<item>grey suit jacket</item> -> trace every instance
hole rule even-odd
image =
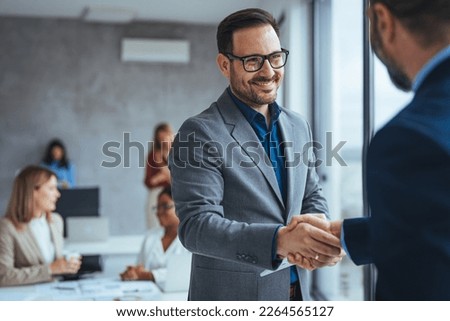
[[[225,91],[220,98],[202,113],[185,121],[175,139],[169,159],[169,165],[172,177],[172,191],[180,220],[179,237],[184,246],[193,253],[189,300],[289,300],[290,273],[288,268],[263,277],[259,274],[266,269],[275,269],[273,247],[275,234],[279,225],[286,225],[295,214],[315,212],[327,213],[326,202],[322,194],[315,168],[307,165],[314,159],[310,146],[311,134],[308,123],[297,114],[283,108],[279,118],[282,136],[286,148],[285,155],[287,163],[287,200],[284,204],[271,163],[251,126]],[[307,271],[298,269],[304,300],[309,299],[309,284]]]
[[[36,240],[28,226],[24,230],[18,231],[11,222],[11,221],[5,218],[0,218],[0,286],[8,286],[52,281],[52,278],[48,264],[45,262]],[[60,214],[52,213],[52,221],[49,225],[56,253],[56,257],[62,257],[63,241],[63,222]]]

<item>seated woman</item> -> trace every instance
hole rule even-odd
[[[177,236],[177,229],[179,224],[179,220],[175,211],[175,206],[173,201],[170,187],[166,187],[160,193],[157,200],[156,213],[157,217],[162,228],[157,228],[150,230],[144,240],[138,257],[136,266],[128,266],[126,270],[120,274],[122,280],[149,280],[154,282],[160,287],[165,283],[167,270],[166,269],[167,263],[169,258],[174,255],[180,254],[187,251],[182,245]]]
[[[28,166],[19,173],[15,180],[5,217],[0,218],[0,286],[9,286],[52,281],[53,277],[60,274],[75,274],[79,270],[81,262],[79,258],[72,258],[68,261],[62,257],[63,241],[63,222],[61,216],[53,212],[60,194],[57,188],[57,179],[54,173],[47,169],[39,166]]]

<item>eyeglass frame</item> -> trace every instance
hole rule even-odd
[[[265,60],[267,60],[272,68],[275,69],[279,69],[283,68],[286,64],[288,59],[289,53],[290,52],[286,49],[282,48],[280,49],[282,50],[273,52],[267,55],[262,55],[256,54],[245,56],[240,57],[235,55],[231,53],[227,53],[227,52],[223,53],[228,59],[233,60],[240,60],[242,63],[243,69],[247,72],[256,72],[260,70],[261,70],[264,65]],[[248,71],[245,67],[245,60],[254,57],[259,57],[263,59],[261,64],[259,68],[255,70]],[[278,67],[274,67],[271,62],[270,57],[276,54],[281,54],[279,53],[284,53],[286,56],[285,60],[283,65]]]
[[[175,204],[171,203],[173,204],[163,204],[155,206],[152,207],[153,212],[154,211],[158,211],[160,209],[166,211],[171,209],[175,207]]]

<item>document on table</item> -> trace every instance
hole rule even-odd
[[[105,279],[80,280],[79,285],[82,295],[96,300],[159,300],[161,295],[159,288],[152,282],[134,281],[121,281],[117,279]]]
[[[96,300],[102,301],[119,300],[131,300],[135,301],[142,300],[161,300],[162,294],[159,288],[155,283],[148,281],[122,281],[117,278],[94,278],[90,279],[84,279],[72,281],[58,281],[31,285],[7,287],[0,287],[0,301],[5,300],[23,300],[70,301],[83,300],[81,301]]]
[[[142,281],[122,281],[116,278],[93,278],[91,279],[83,279],[74,281],[54,282],[38,284],[30,286],[29,292],[26,297],[24,292],[22,296],[23,299],[32,300],[79,301],[77,300],[88,301],[92,300],[99,301],[124,300],[161,300],[161,292],[155,283]],[[14,291],[14,288],[9,291]]]

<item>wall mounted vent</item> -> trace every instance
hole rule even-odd
[[[118,23],[123,24],[132,22],[137,15],[135,11],[127,8],[108,6],[103,6],[100,5],[87,7],[83,10],[81,18],[86,22],[103,23]]]
[[[125,62],[142,62],[165,63],[182,63],[186,64],[189,63],[190,57],[190,43],[186,40],[153,39],[127,38],[129,39],[122,39],[121,60]]]

